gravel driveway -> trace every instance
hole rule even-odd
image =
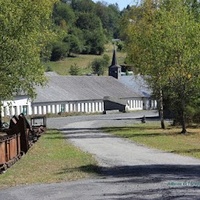
[[[142,199],[200,199],[200,160],[188,157],[181,156],[152,149],[147,148],[141,145],[122,139],[101,132],[100,127],[115,126],[125,126],[134,123],[141,123],[136,117],[148,116],[152,116],[156,114],[152,112],[141,112],[137,113],[117,114],[61,118],[53,119],[48,119],[48,126],[56,128],[62,129],[63,133],[67,139],[80,148],[93,154],[97,160],[101,169],[98,178],[84,180],[65,183],[34,185],[13,188],[0,191],[0,199],[5,200],[33,200],[37,199],[44,200],[63,200],[67,199],[72,200],[88,200],[119,199],[123,200]]]

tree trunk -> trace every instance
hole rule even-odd
[[[184,134],[188,133],[187,132],[186,127],[186,120],[185,107],[185,103],[183,97],[181,100],[181,121],[182,129],[181,133]]]
[[[165,129],[164,116],[163,102],[163,92],[161,88],[160,91],[160,114],[161,128],[164,129]]]
[[[2,117],[0,113],[0,130],[2,127]]]
[[[2,103],[0,101],[0,130],[2,127]]]
[[[184,118],[183,116],[182,123],[182,131],[181,132],[182,134],[186,134],[187,132],[186,127],[186,123]]]

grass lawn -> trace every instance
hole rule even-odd
[[[103,55],[99,56],[100,55],[83,55],[79,54],[81,55],[77,55],[74,57],[68,57],[62,60],[55,62],[49,62],[45,63],[46,68],[47,67],[49,66],[51,70],[56,72],[61,75],[69,75],[69,70],[72,65],[74,66],[75,64],[78,68],[79,66],[80,74],[81,75],[88,74],[92,73],[90,66],[92,62],[95,58],[99,58],[103,57]],[[110,63],[109,65],[111,64],[111,62],[113,51],[113,45],[111,44],[107,44],[109,45],[106,45],[104,54],[107,54],[110,58]],[[126,53],[122,52],[117,52],[117,59],[119,64],[123,64],[126,56]],[[105,75],[109,74],[107,73],[109,72],[105,70]],[[107,66],[105,67],[108,68],[109,66]]]
[[[150,122],[148,122],[144,124],[137,124],[130,127],[112,128],[106,128],[105,131],[116,135],[121,137],[130,139],[131,140],[144,145],[150,147],[166,151],[189,156],[193,157],[200,158],[200,128],[189,128],[187,129],[188,133],[184,135],[180,134],[181,128],[179,127],[175,128],[170,126],[168,126],[166,130],[164,130],[160,129],[160,123]]]
[[[21,160],[16,163],[9,169],[5,173],[0,175],[0,188],[4,188],[19,185],[38,183],[46,183],[68,181],[84,178],[95,175],[96,169],[97,171],[96,163],[93,157],[90,155],[81,151],[77,148],[72,145],[65,140],[63,138],[62,134],[57,131],[47,131],[31,148],[25,156],[23,156]]]

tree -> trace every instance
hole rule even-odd
[[[93,60],[92,65],[91,63],[93,73],[98,75],[99,76],[104,74],[105,68],[108,66],[109,60],[108,54],[107,56],[106,54],[102,57],[104,58],[97,58]]]
[[[83,31],[84,33],[84,40],[85,38],[84,48],[82,52],[82,53],[89,54],[93,54],[100,55],[104,52],[105,38],[103,33],[98,31],[99,30],[88,31],[90,30],[85,30]]]
[[[78,20],[77,18],[76,25],[77,27],[83,30],[93,30],[98,29],[98,30],[102,28],[102,26],[101,21],[99,17],[93,13],[79,13]]]
[[[140,14],[129,19],[129,24],[126,30],[128,34],[126,36],[128,40],[127,46],[129,61],[135,64],[139,71],[144,74],[150,76],[148,80],[155,92],[160,93],[160,97],[162,97],[163,88],[167,88],[170,92],[171,99],[170,97],[171,104],[173,104],[176,112],[180,116],[182,128],[182,133],[186,133],[186,120],[187,112],[186,108],[195,98],[199,96],[200,82],[199,75],[198,75],[200,68],[200,58],[199,54],[200,48],[200,24],[196,21],[193,13],[189,11],[183,0],[159,0],[156,5],[153,0],[145,0],[140,8],[141,10]]]
[[[82,30],[84,43],[83,49],[82,53],[89,54],[102,54],[104,50],[104,46],[106,41],[104,35],[102,26],[101,21],[95,14],[91,13],[80,13],[78,18],[76,22],[77,27]]]
[[[109,20],[109,24],[107,26],[107,30],[113,34],[113,36],[112,34],[113,38],[119,38],[120,34],[119,22],[120,22],[121,17],[119,9],[117,4],[113,5],[115,4],[112,4],[108,6]]]
[[[69,46],[68,53],[68,57],[72,56],[71,55],[71,53],[81,53],[83,47],[82,46],[81,42],[78,37],[74,36],[76,35],[68,34],[64,39],[63,41]]]
[[[159,102],[159,110],[161,122],[161,128],[165,128],[164,120],[163,107],[163,92],[162,88],[164,84],[165,80],[162,75],[162,70],[163,72],[162,66],[159,60],[162,60],[162,56],[158,54],[154,51],[156,50],[149,47],[151,40],[153,46],[154,44],[152,35],[154,31],[153,25],[155,16],[154,12],[156,12],[155,5],[151,0],[146,0],[148,1],[144,1],[142,5],[138,7],[134,7],[127,12],[122,20],[121,25],[123,31],[122,36],[126,43],[126,48],[128,56],[126,62],[132,63],[139,73],[144,74],[142,75],[147,75],[149,84],[153,89],[155,94]],[[157,82],[159,84],[153,84]]]
[[[92,0],[71,0],[71,7],[72,7],[74,11],[82,13],[93,13],[95,4]]]
[[[72,75],[78,75],[80,70],[76,63],[75,64],[70,66],[69,74]]]
[[[119,9],[116,5],[112,5],[106,6],[108,5],[104,2],[97,2],[95,6],[95,12],[97,16],[101,19],[102,25],[105,33],[108,38],[119,38],[119,31],[120,33],[119,26],[119,22],[121,18],[121,15]]]
[[[73,10],[70,6],[69,4],[62,2],[58,2],[60,3],[55,4],[53,12],[53,18],[56,25],[61,26],[62,26],[63,22],[64,19],[64,23],[65,23],[69,26],[75,25],[74,24],[76,19],[75,14]]]
[[[19,92],[23,92],[31,97],[35,96],[34,89],[36,85],[42,85],[45,80],[44,72],[44,68],[41,63],[40,56],[41,52],[49,41],[53,39],[54,34],[51,30],[52,23],[51,22],[51,17],[53,6],[56,0],[38,0],[34,1],[30,0],[19,0],[15,1],[9,0],[0,0],[0,47],[0,74],[1,78],[0,91],[0,95],[1,101],[12,97]]]
[[[53,61],[57,61],[66,57],[67,53],[69,52],[69,48],[68,44],[61,41],[59,41],[55,42],[52,46],[53,46],[52,49],[51,56],[50,60]]]
[[[186,0],[185,3],[188,7],[190,11],[191,10],[192,11],[195,17],[196,21],[200,22],[200,1],[198,0]]]
[[[113,38],[118,38],[119,34],[119,22],[121,15],[119,9],[117,5],[109,5],[104,2],[99,2],[95,4],[92,0],[60,0],[54,7],[53,16],[53,20],[58,30],[60,29],[65,32],[64,41],[62,42],[68,43],[69,49],[69,57],[71,53],[95,54],[98,55],[104,53],[104,46],[108,39]]]

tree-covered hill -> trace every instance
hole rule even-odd
[[[105,48],[105,44],[113,38],[120,38],[120,21],[124,11],[120,11],[116,4],[108,4],[101,2],[94,3],[92,0],[60,0],[54,7],[52,16],[54,24],[54,28],[58,35],[58,37],[56,41],[48,46],[49,53],[50,53],[47,57],[43,57],[44,61],[49,56],[51,61],[56,61],[68,57],[72,56],[74,54],[84,54],[103,55]]]

